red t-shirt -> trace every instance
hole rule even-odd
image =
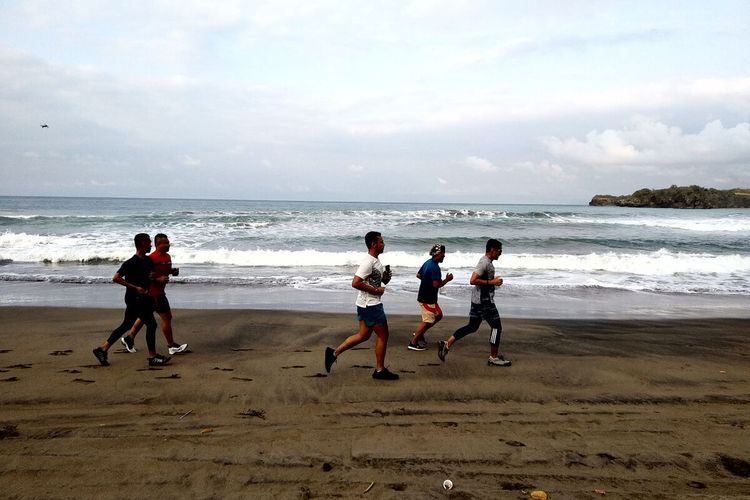
[[[148,256],[154,265],[154,273],[155,277],[169,276],[172,268],[171,256],[167,253],[162,253],[158,251],[155,251],[148,255]],[[149,289],[149,294],[152,296],[160,296],[165,294],[165,288],[166,284],[157,282],[156,280],[152,280]]]

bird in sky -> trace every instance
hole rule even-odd
[[[49,128],[49,127],[46,123],[44,124],[39,125],[42,127],[40,128]]]

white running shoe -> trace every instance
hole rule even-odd
[[[185,343],[180,345],[176,347],[169,347],[168,350],[169,354],[172,355],[182,353],[187,350],[189,344]]]
[[[125,348],[127,352],[132,353],[136,353],[137,351],[134,345],[134,342],[132,338],[127,335],[120,338],[121,341]]]
[[[495,357],[489,356],[487,364],[490,366],[511,366],[511,361],[507,360],[502,356]]]

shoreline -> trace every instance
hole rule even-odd
[[[514,365],[506,369],[486,366],[488,327],[458,342],[444,364],[438,360],[434,343],[465,323],[465,317],[448,317],[428,332],[429,351],[411,352],[404,348],[418,316],[389,314],[391,333],[386,364],[402,378],[396,382],[372,381],[373,339],[342,355],[329,375],[323,368],[323,348],[336,345],[357,328],[354,314],[243,310],[175,310],[175,340],[190,343],[191,351],[160,370],[147,368],[143,334],[135,342],[140,352],[128,355],[117,346],[110,350],[111,367],[99,367],[90,351],[121,321],[123,309],[84,309],[40,307],[0,307],[0,471],[0,487],[8,497],[96,498],[145,497],[290,497],[445,498],[527,498],[531,489],[544,489],[553,498],[601,498],[594,490],[606,491],[606,498],[748,498],[750,490],[747,480],[750,385],[747,321],[739,319],[633,320],[505,319],[502,348]],[[451,478],[455,488],[447,495],[441,485],[444,479]],[[163,349],[164,337],[157,331],[157,347]]]
[[[750,318],[749,296],[739,295],[663,294],[621,290],[591,288],[572,294],[564,290],[551,293],[547,291],[518,295],[506,290],[495,299],[502,318],[643,320],[648,319]],[[169,296],[172,306],[187,310],[265,310],[319,312],[347,314],[353,313],[355,294],[352,290],[335,290],[280,288],[227,287],[190,284],[169,287]],[[75,284],[40,282],[3,282],[5,293],[0,299],[0,307],[22,307],[120,308],[123,303],[123,288],[112,284]],[[388,290],[383,300],[387,314],[418,315],[416,293],[403,290]],[[469,294],[441,294],[439,300],[446,317],[466,317],[469,307]]]

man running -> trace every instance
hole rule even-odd
[[[372,231],[365,234],[365,242],[368,249],[368,253],[361,263],[352,281],[352,287],[359,290],[356,302],[359,329],[357,333],[350,336],[335,349],[326,347],[324,361],[326,372],[330,373],[332,365],[343,352],[369,339],[374,330],[377,337],[375,347],[376,369],[371,376],[376,380],[397,380],[400,376],[389,371],[384,364],[389,334],[388,325],[381,298],[385,291],[383,284],[388,284],[392,276],[389,268],[384,268],[378,257],[383,253],[385,245],[381,233]]]
[[[161,328],[167,342],[169,355],[173,355],[185,352],[189,344],[180,344],[174,341],[173,337],[171,308],[165,293],[165,288],[170,275],[176,276],[180,273],[178,268],[173,268],[170,253],[170,242],[166,234],[160,233],[154,237],[155,250],[148,256],[154,265],[154,276],[162,279],[150,281],[149,294],[155,302],[155,311],[159,314],[161,321]],[[141,320],[137,320],[129,334],[120,339],[127,351],[131,353],[135,353],[134,339],[144,324]]]
[[[470,278],[470,284],[473,285],[469,323],[455,331],[453,335],[446,341],[439,341],[438,358],[443,362],[454,343],[467,335],[477,331],[483,320],[487,321],[491,328],[490,341],[490,356],[487,363],[491,366],[511,366],[511,361],[505,360],[499,351],[499,347],[502,328],[500,317],[494,301],[495,288],[503,284],[503,279],[495,276],[495,270],[493,262],[499,258],[502,253],[502,243],[495,239],[488,239],[486,246],[486,254],[481,257]]]
[[[159,280],[164,278],[153,277],[154,263],[145,255],[151,250],[152,244],[150,236],[144,233],[139,233],[134,238],[136,249],[136,254],[123,263],[113,277],[114,282],[126,287],[125,299],[126,307],[123,322],[110,335],[108,339],[99,347],[94,349],[93,353],[102,366],[109,366],[107,351],[121,336],[131,328],[135,321],[139,318],[147,327],[146,339],[149,353],[148,366],[161,366],[167,364],[170,358],[162,356],[155,351],[155,337],[156,323],[153,316],[154,303],[148,292],[149,286],[152,279]]]
[[[420,281],[420,285],[417,300],[420,305],[422,320],[407,346],[408,350],[421,351],[427,350],[427,343],[424,337],[426,332],[443,318],[443,314],[438,302],[438,291],[454,278],[451,273],[447,273],[446,278],[442,280],[442,273],[439,265],[445,259],[445,245],[435,244],[431,248],[429,253],[431,257],[422,266],[416,276]]]

